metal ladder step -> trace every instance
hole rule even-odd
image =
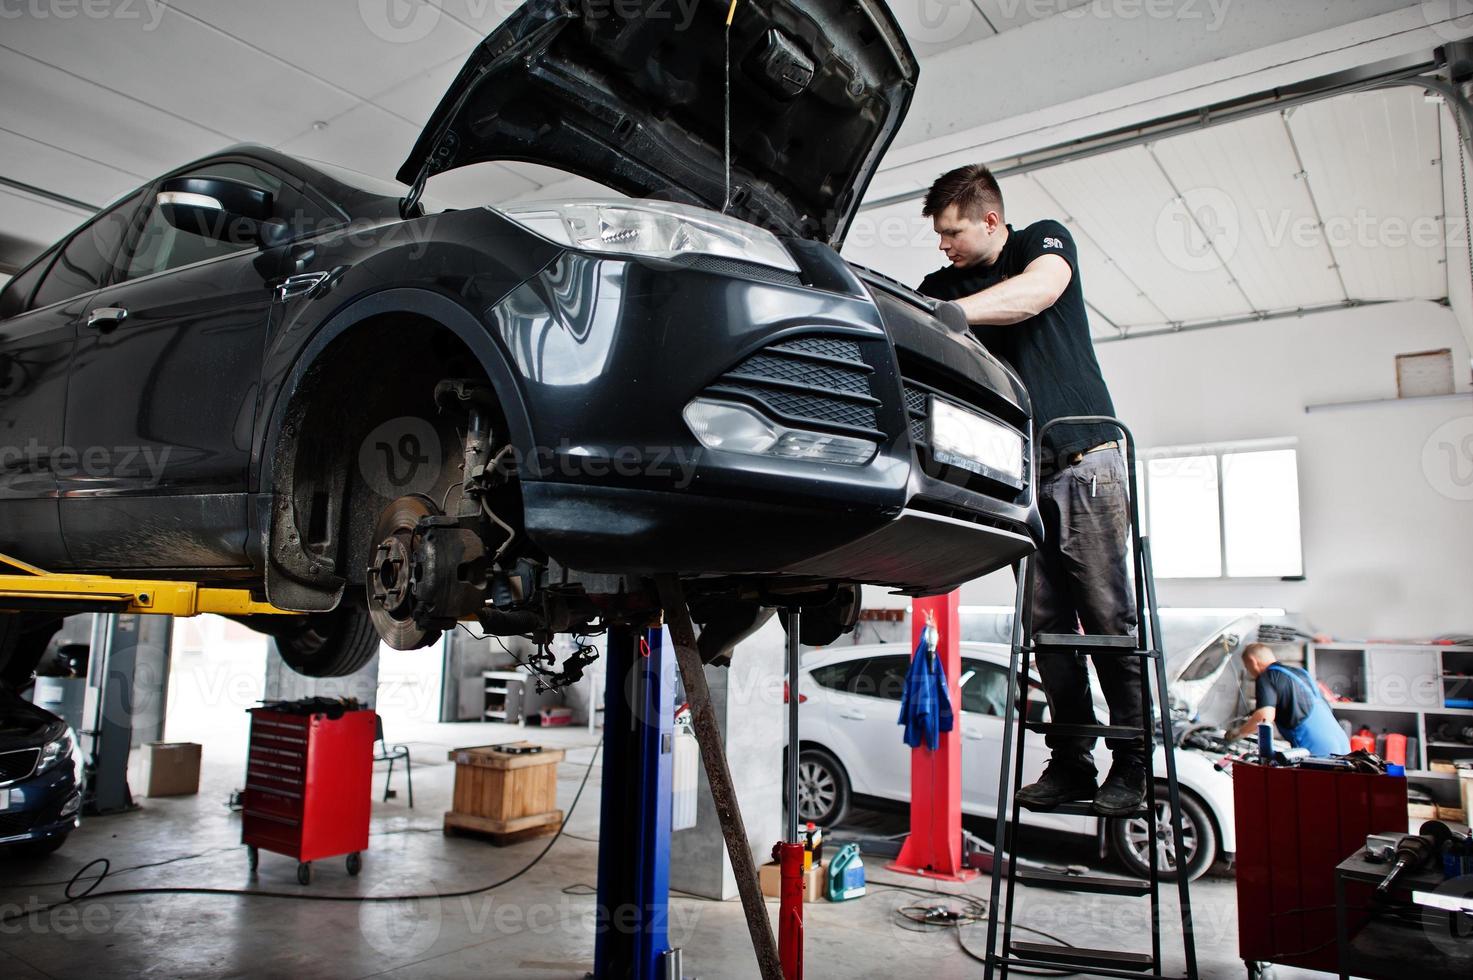
[[[1152,957],[1146,954],[1081,947],[1067,947],[1050,944],[1016,941],[1011,944],[1010,954],[1023,958],[1048,963],[1084,967],[1093,967],[1144,972],[1154,970],[1155,963]]]
[[[1053,814],[1089,816],[1101,816],[1093,808],[1092,802],[1088,801],[1065,802],[1047,810],[1034,812],[1045,812]],[[1144,815],[1150,811],[1147,803],[1143,803],[1141,807],[1125,816]]]
[[[1141,729],[1128,726],[1084,725],[1049,722],[1028,722],[1024,725],[1029,731],[1055,734],[1071,737],[1093,737],[1115,739],[1143,740],[1144,735]]]
[[[1078,649],[1104,652],[1112,651],[1125,655],[1136,655],[1146,657],[1154,657],[1160,655],[1154,650],[1139,650],[1137,637],[1130,636],[1044,633],[1039,633],[1034,636],[1034,648],[1040,650]]]
[[[1136,897],[1148,896],[1151,892],[1150,881],[1102,876],[1081,876],[1042,870],[1019,868],[1016,872],[1016,880],[1025,886],[1082,893]]]

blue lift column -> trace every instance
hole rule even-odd
[[[674,677],[673,652],[660,629],[611,628],[607,637],[604,739],[594,980],[680,980],[680,951],[671,949],[668,940],[669,860],[670,856]]]

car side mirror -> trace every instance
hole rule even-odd
[[[156,205],[166,221],[180,231],[227,243],[270,247],[286,239],[286,225],[273,217],[274,198],[271,192],[237,180],[214,177],[183,177],[166,180],[155,197]]]

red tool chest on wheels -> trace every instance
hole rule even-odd
[[[297,878],[302,885],[310,883],[312,861],[346,854],[348,872],[355,876],[361,868],[361,853],[368,846],[375,714],[372,710],[345,711],[340,717],[257,708],[251,710],[251,731],[246,785],[243,797],[242,841],[247,847],[252,871],[257,867],[260,848],[291,857],[298,861]]]

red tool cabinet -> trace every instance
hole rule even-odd
[[[321,713],[301,714],[258,707],[252,711],[246,786],[243,796],[242,842],[247,845],[251,869],[257,868],[260,848],[297,859],[297,880],[304,885],[310,882],[312,861],[347,854],[347,871],[355,876],[361,868],[361,853],[368,846],[375,714],[372,710],[345,711],[338,719]]]
[[[1338,864],[1364,846],[1367,834],[1407,830],[1407,780],[1398,777],[1237,763],[1232,768],[1237,839],[1236,866],[1240,955],[1245,961],[1280,964],[1338,973],[1335,873]],[[1350,906],[1365,908],[1371,887],[1361,886],[1364,895],[1348,897]]]

